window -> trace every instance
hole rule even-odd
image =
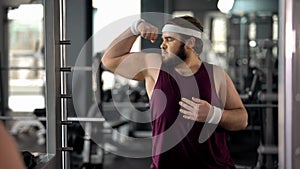
[[[33,112],[34,109],[39,108],[45,108],[44,89],[44,65],[43,42],[43,6],[39,4],[27,4],[25,5],[20,5],[20,7],[16,9],[8,9],[8,30],[9,34],[8,39],[9,49],[9,64],[8,68],[9,74],[9,107],[15,112]],[[33,14],[32,11],[36,11]]]

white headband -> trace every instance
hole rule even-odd
[[[163,27],[162,32],[171,32],[183,34],[196,37],[197,38],[201,39],[202,35],[201,37],[201,32],[199,31],[194,30],[189,28],[185,28],[180,26],[169,24],[167,24]]]

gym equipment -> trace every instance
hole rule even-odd
[[[73,124],[68,126],[68,141],[67,139],[68,146],[73,147],[73,152],[80,154],[82,152],[83,148],[84,139],[85,131],[84,131],[79,123],[74,123],[73,121]]]
[[[275,112],[273,108],[266,108],[264,114],[262,114],[262,130],[263,132],[261,144],[258,149],[259,157],[257,167],[265,166],[267,169],[272,168],[277,168],[277,157],[275,159],[274,155],[278,156],[278,149],[275,137],[277,132],[277,121],[278,111]],[[265,40],[260,43],[260,47],[266,50],[265,56],[266,72],[265,70],[266,85],[266,89],[264,94],[260,93],[259,97],[260,101],[264,102],[271,105],[273,101],[278,102],[277,97],[273,96],[278,94],[274,94],[274,89],[277,90],[277,86],[273,85],[274,72],[275,68],[274,62],[272,60],[273,55],[272,52],[273,47],[277,46],[277,42],[270,40]],[[263,155],[265,159],[261,159]],[[266,96],[272,96],[270,97],[264,97]]]
[[[23,151],[21,152],[22,154],[25,165],[27,168],[28,169],[34,169],[34,168],[37,164],[37,157],[36,157],[31,153],[28,151]]]
[[[84,128],[85,133],[83,146],[82,157],[83,164],[81,168],[90,169],[99,168],[97,169],[102,169],[103,167],[104,157],[105,153],[103,147],[104,146],[103,141],[103,127],[104,117],[99,117],[99,107],[98,103],[94,103],[90,108],[88,112],[88,117],[92,117],[91,118],[95,117],[102,118],[103,120],[99,123],[86,122]],[[94,136],[97,135],[96,137]]]
[[[105,102],[111,102],[112,101],[112,97],[111,90],[104,90],[102,93],[102,101]]]
[[[45,144],[46,139],[45,141],[46,130],[44,126],[41,122],[42,121],[36,120],[20,120],[15,122],[10,131],[13,135],[17,135],[18,133],[23,131],[25,129],[23,128],[28,128],[33,127],[37,128],[37,132],[36,133],[38,140],[37,139],[37,144],[41,145]]]
[[[248,109],[249,117],[249,125],[253,125],[254,121],[258,119],[259,123],[254,125],[258,125],[260,132],[260,137],[259,144],[257,148],[258,159],[255,168],[259,169],[262,168],[270,169],[277,168],[278,150],[276,138],[277,134],[278,95],[277,93],[277,85],[273,85],[275,84],[277,68],[276,65],[277,63],[273,56],[272,51],[273,47],[277,46],[277,42],[272,40],[263,40],[258,42],[258,47],[259,49],[257,55],[263,56],[262,59],[255,61],[259,61],[262,63],[257,64],[261,66],[252,68],[252,81],[249,88],[246,89],[246,94],[241,95],[241,97],[245,103],[245,107]],[[258,116],[254,116],[258,114],[259,112]]]
[[[35,109],[33,112],[33,113],[36,117],[40,117],[45,118],[46,116],[46,109],[44,108],[40,109]],[[44,126],[46,129],[46,121],[41,121],[41,122]]]

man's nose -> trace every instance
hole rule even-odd
[[[161,49],[166,49],[166,46],[164,42],[162,42],[160,46]]]

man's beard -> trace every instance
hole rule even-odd
[[[179,48],[178,52],[174,54],[175,55],[170,58],[167,58],[169,59],[163,61],[163,62],[167,67],[171,68],[176,66],[181,63],[183,63],[186,59],[187,57],[186,52],[184,47],[185,45],[186,44],[182,43]]]

